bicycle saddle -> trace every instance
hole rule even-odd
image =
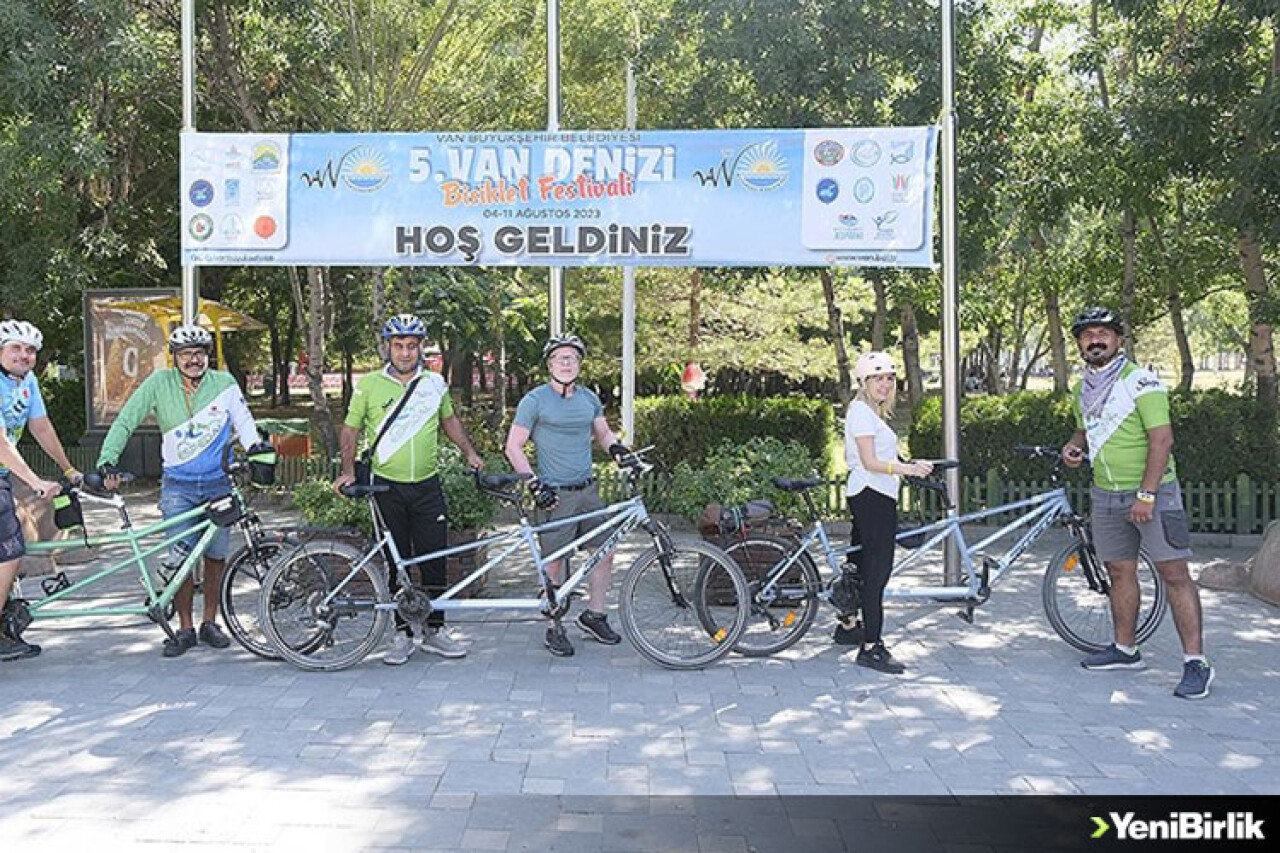
[[[795,479],[789,478],[778,478],[776,477],[772,479],[773,485],[782,491],[795,492],[803,491],[821,485],[825,482],[820,478]]]

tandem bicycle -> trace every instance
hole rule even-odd
[[[345,496],[368,499],[374,527],[373,542],[363,549],[340,543],[309,549],[275,563],[261,586],[260,621],[280,657],[301,668],[316,671],[340,670],[357,664],[382,643],[394,613],[421,630],[432,611],[512,611],[537,614],[556,623],[568,612],[572,594],[627,534],[639,528],[650,537],[651,545],[635,559],[621,580],[618,609],[623,632],[635,649],[649,661],[671,669],[699,669],[729,654],[747,625],[747,583],[737,564],[720,549],[699,539],[676,537],[650,515],[636,487],[637,478],[650,469],[643,448],[618,460],[628,497],[601,509],[535,525],[526,511],[525,475],[475,473],[477,487],[485,494],[516,509],[519,523],[510,530],[408,559],[398,551],[373,497],[385,486],[352,484],[343,488]],[[531,598],[464,599],[459,594],[513,557],[531,557],[539,593]],[[412,566],[469,552],[484,553],[484,562],[434,598],[412,582],[407,570]],[[551,553],[542,554],[537,534],[575,524],[585,519],[603,519],[599,526]],[[553,583],[546,567],[586,546],[591,550],[558,586]],[[695,607],[692,592],[709,588],[718,590],[713,604]],[[391,596],[386,572],[396,571],[400,589]]]
[[[228,630],[241,646],[259,656],[273,659],[277,655],[258,625],[259,587],[273,561],[293,555],[316,541],[327,532],[305,528],[265,529],[243,490],[258,463],[235,456],[230,446],[221,465],[229,480],[229,493],[176,516],[139,527],[133,524],[125,498],[117,491],[108,491],[99,472],[86,472],[80,485],[63,482],[63,493],[54,498],[61,528],[81,528],[82,537],[28,543],[27,552],[33,555],[54,555],[74,549],[128,549],[125,556],[103,568],[91,568],[86,576],[74,580],[64,569],[39,580],[40,597],[25,598],[24,587],[32,587],[34,579],[17,581],[7,610],[11,611],[10,625],[19,632],[41,620],[87,617],[143,616],[161,627],[170,639],[176,634],[169,623],[174,613],[174,599],[189,577],[199,584],[204,554],[221,529],[231,527],[240,531],[245,543],[227,558],[218,591],[219,607]],[[83,505],[101,506],[117,511],[120,530],[91,536],[85,528]],[[173,545],[194,536],[195,544],[176,564],[166,557]],[[111,581],[129,573],[135,576],[140,588],[122,593]],[[134,475],[118,471],[122,483],[132,482]]]
[[[943,481],[931,478],[907,478],[908,486],[937,492],[947,516],[935,522],[897,531],[897,544],[907,552],[896,559],[885,600],[962,604],[961,617],[972,624],[975,608],[985,603],[1016,562],[1050,527],[1061,524],[1071,538],[1051,559],[1042,580],[1042,601],[1049,623],[1061,638],[1083,652],[1099,651],[1113,641],[1109,575],[1095,553],[1087,520],[1073,509],[1063,485],[1060,452],[1056,447],[1020,445],[1013,450],[1026,458],[1053,460],[1049,491],[961,516],[956,513]],[[768,656],[797,643],[812,626],[822,601],[834,607],[841,627],[853,631],[861,606],[856,571],[846,570],[846,563],[860,548],[834,546],[809,492],[826,482],[816,479],[773,479],[775,487],[802,496],[810,524],[794,538],[762,536],[744,529],[723,547],[745,573],[750,588],[750,616],[736,650],[746,656]],[[1166,611],[1166,589],[1150,558],[1141,554],[1137,571],[1142,604],[1137,623],[1137,641],[1144,641],[1157,631]],[[929,585],[903,582],[900,575],[949,541],[960,558],[961,582],[955,585]],[[963,526],[988,522],[1007,514],[1015,517],[971,544]],[[987,555],[989,547],[1018,533],[1018,537],[999,558]],[[932,462],[936,471],[958,466],[952,459]],[[707,613],[708,628],[716,626],[712,613]],[[827,569],[820,573],[818,559]]]

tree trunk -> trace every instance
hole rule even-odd
[[[836,300],[833,277],[830,270],[826,268],[820,268],[819,273],[828,315],[829,330],[835,351],[838,374],[838,395],[843,406],[847,406],[853,397],[853,386],[843,327],[841,310]]]
[[[997,395],[1002,393],[1002,385],[1000,379],[1000,354],[1003,343],[1001,331],[998,325],[992,325],[989,329],[988,337],[985,347],[987,352],[986,367],[986,387],[989,393]]]
[[[1070,380],[1070,368],[1068,363],[1066,343],[1062,320],[1059,296],[1055,288],[1050,287],[1045,293],[1045,307],[1053,374],[1055,393],[1065,393],[1069,390]]]
[[[1180,282],[1177,267],[1164,242],[1158,222],[1154,216],[1149,216],[1148,221],[1154,243],[1164,263],[1168,283],[1166,296],[1166,300],[1180,361],[1178,390],[1184,392],[1191,391],[1195,369],[1194,359],[1186,329],[1180,291]]]
[[[1256,397],[1265,410],[1275,411],[1280,405],[1278,395],[1277,368],[1269,307],[1272,301],[1261,249],[1253,228],[1245,228],[1238,232],[1237,239],[1250,315],[1249,361],[1256,378]]]
[[[380,355],[386,357],[385,345],[381,338],[381,328],[386,319],[386,291],[391,286],[395,276],[395,270],[391,267],[382,267],[370,270],[371,296],[371,331],[377,344]]]
[[[308,299],[303,303],[300,283],[295,266],[290,268],[290,276],[295,300],[302,314],[301,306],[306,305],[305,322],[308,344],[308,361],[306,373],[313,408],[311,417],[313,431],[319,435],[324,448],[324,459],[334,459],[338,452],[337,437],[327,399],[324,393],[323,382],[325,351],[325,310],[328,268],[309,265],[307,269]]]
[[[873,321],[871,340],[871,349],[877,351],[883,351],[885,347],[888,307],[887,285],[880,270],[873,270],[868,274],[873,287],[875,311]]]
[[[494,404],[486,421],[486,426],[495,431],[501,428],[504,419],[507,402],[506,352],[505,343],[505,326],[503,312],[504,279],[498,278],[493,281],[490,291],[490,334],[494,347]]]
[[[913,410],[918,407],[924,396],[923,379],[920,363],[918,324],[913,304],[908,300],[904,300],[901,310],[902,347],[905,367],[907,395],[909,403]]]
[[[702,287],[702,276],[700,268],[695,267],[691,269],[690,278],[688,344],[688,358],[693,358],[700,343],[700,298]]]
[[[1133,360],[1136,338],[1134,321],[1137,275],[1137,227],[1136,218],[1132,207],[1126,204],[1123,211],[1121,230],[1123,254],[1123,271],[1121,305],[1121,315],[1125,330],[1124,343],[1124,350],[1127,357]]]

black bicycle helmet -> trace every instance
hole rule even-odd
[[[1084,309],[1077,316],[1071,327],[1073,337],[1078,338],[1085,329],[1093,327],[1108,327],[1120,335],[1124,334],[1123,324],[1118,316],[1108,308],[1095,306]]]
[[[586,357],[586,345],[579,336],[569,333],[563,333],[549,338],[543,347],[542,356],[545,362],[555,350],[567,346],[577,350],[581,359]]]

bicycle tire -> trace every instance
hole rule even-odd
[[[271,565],[279,556],[284,546],[277,542],[262,542],[257,546],[259,559],[254,559],[254,549],[247,545],[240,547],[228,560],[224,569],[219,592],[220,609],[228,631],[243,648],[260,657],[271,660],[280,659],[274,647],[259,624],[259,607],[262,583]]]
[[[718,548],[696,538],[672,539],[669,549],[649,548],[636,559],[623,578],[619,604],[620,619],[624,632],[635,649],[649,661],[670,669],[685,670],[700,669],[717,661],[732,651],[746,626],[748,607],[748,590],[746,580],[737,565]],[[705,594],[710,587],[719,591],[714,603],[716,629],[709,630],[692,599]]]
[[[1082,541],[1077,539],[1062,548],[1050,561],[1042,582],[1042,600],[1049,622],[1059,636],[1076,649],[1088,653],[1100,651],[1115,641],[1109,595],[1089,589],[1083,569],[1079,566]],[[1165,585],[1154,565],[1144,552],[1139,554],[1138,571],[1141,603],[1136,625],[1136,640],[1139,644],[1151,637],[1159,627],[1167,610],[1167,594]]]
[[[369,561],[354,572],[352,567],[364,557],[364,551],[336,541],[318,546],[306,548],[272,567],[263,583],[260,601],[260,622],[277,655],[301,669],[312,671],[337,671],[358,664],[380,643],[391,621],[391,611],[375,607],[391,601],[386,580],[377,559]]]
[[[759,600],[759,592],[783,560],[796,550],[796,543],[770,537],[749,537],[736,540],[723,550],[741,569],[748,584],[750,606],[746,627],[735,648],[736,652],[749,657],[761,657],[776,654],[794,645],[808,632],[816,618],[820,602],[821,576],[811,556],[803,551],[781,575],[774,586],[775,595],[771,601]],[[714,627],[713,614],[705,609],[699,613]],[[705,597],[700,595],[695,599],[701,608]]]

